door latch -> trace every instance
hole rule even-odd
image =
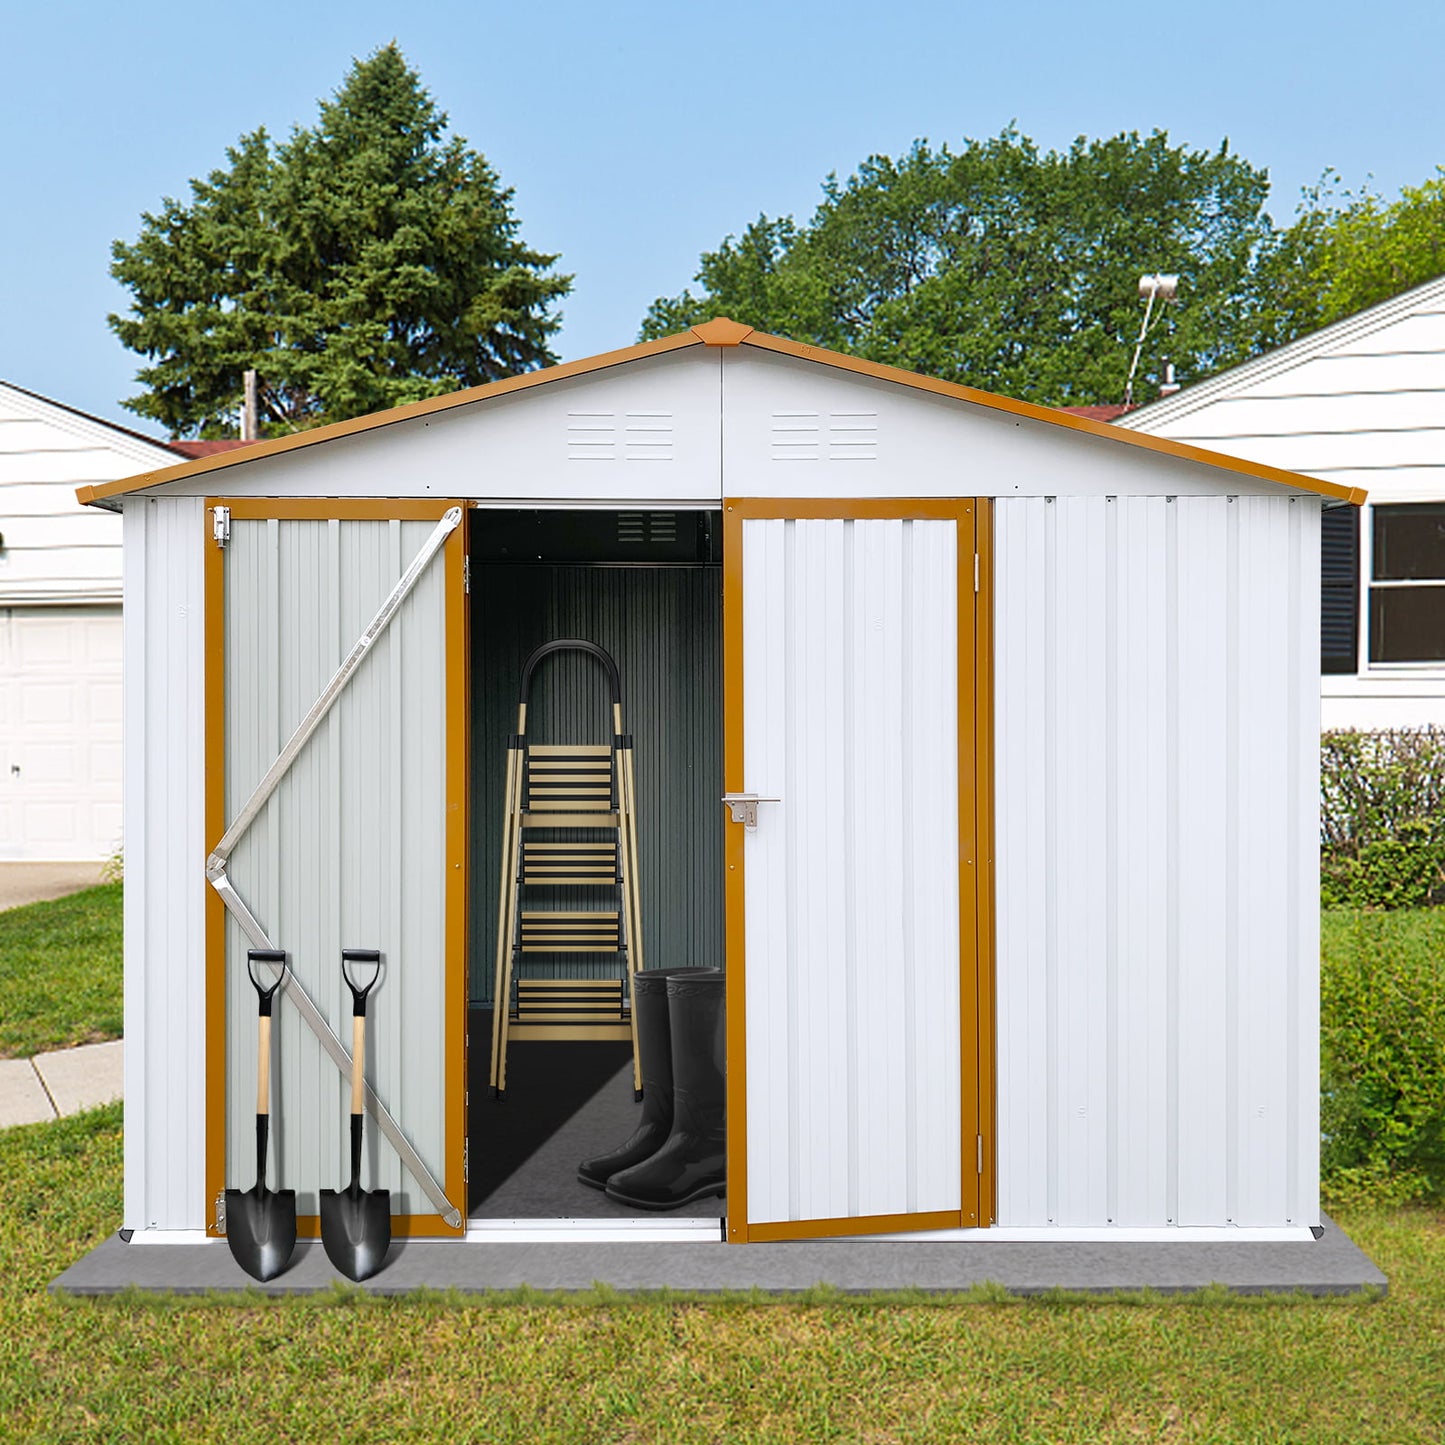
[[[230,539],[231,523],[231,509],[227,506],[214,506],[213,511],[213,538],[218,547],[224,548]]]
[[[723,796],[721,802],[730,808],[732,822],[742,822],[747,832],[757,831],[758,822],[757,805],[764,802],[775,803],[782,800],[775,797],[762,797],[749,793],[730,793]]]

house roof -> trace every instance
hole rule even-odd
[[[256,444],[251,440],[246,440],[234,439],[173,440],[165,444],[173,451],[189,459],[208,457]]]
[[[1166,426],[1209,404],[1235,395],[1324,354],[1330,353],[1382,331],[1422,311],[1437,311],[1445,307],[1445,275],[1332,324],[1273,351],[1131,411],[1124,428],[1153,428]]]
[[[1094,405],[1070,406],[1059,407],[1055,409],[1073,416],[1086,417],[1098,421],[1111,422],[1132,409],[1128,404],[1098,404]]]
[[[170,445],[166,442],[97,416],[12,382],[0,380],[0,387],[37,404],[42,414],[47,410],[62,413],[83,423],[82,429],[97,428],[153,449],[166,450]]]
[[[116,497],[235,466],[243,466],[274,455],[381,428],[414,418],[479,403],[526,389],[690,347],[754,347],[1106,439],[1124,445],[1206,464],[1226,471],[1358,504],[1366,497],[1363,488],[1351,488],[1152,435],[1125,430],[1105,421],[1003,396],[764,333],[721,316],[675,335],[528,373],[389,410],[209,455],[121,480],[78,488],[77,497],[83,503],[104,503]]]

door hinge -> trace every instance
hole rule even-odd
[[[984,1172],[983,1151],[983,1140],[980,1134],[976,1138],[977,1167],[977,1171],[980,1175]]]
[[[225,1235],[227,1231],[226,1210],[226,1196],[224,1190],[218,1192],[215,1201],[215,1229],[218,1234]]]
[[[975,553],[973,560],[974,582],[973,589],[976,594],[980,589],[980,559],[979,554]]]
[[[463,1175],[464,1183],[469,1183],[469,1140],[464,1141],[463,1166]]]
[[[227,506],[214,506],[213,511],[213,538],[218,547],[224,548],[230,539],[231,527],[231,509]]]
[[[464,555],[463,560],[463,587],[464,593],[469,594],[470,590],[470,560],[469,555]]]

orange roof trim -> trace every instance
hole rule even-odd
[[[1366,490],[1349,487],[1077,415],[766,334],[723,316],[675,335],[508,378],[420,402],[202,457],[179,465],[77,489],[78,501],[89,504],[226,468],[247,465],[268,456],[442,412],[500,396],[692,346],[727,347],[747,345],[1072,430],[1131,446],[1358,505],[1365,501]]]

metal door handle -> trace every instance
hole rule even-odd
[[[765,802],[782,802],[780,798],[759,796],[751,793],[730,793],[723,796],[721,801],[731,809],[731,821],[743,823],[746,831],[756,831],[758,825],[757,814],[757,804]]]

